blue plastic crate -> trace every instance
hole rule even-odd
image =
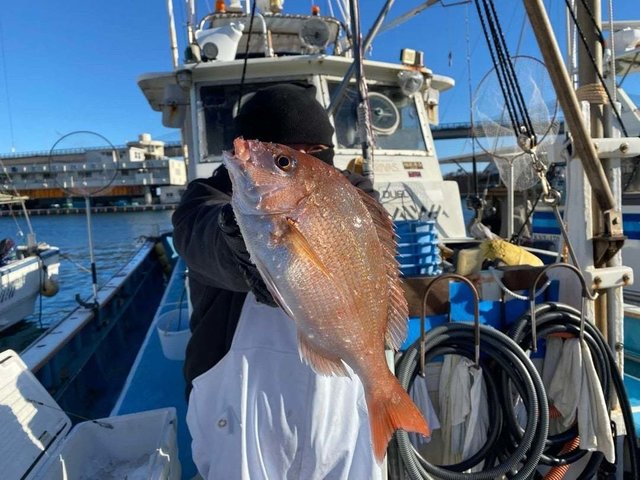
[[[394,222],[398,240],[397,253],[396,258],[400,265],[400,269],[403,276],[430,275],[436,275],[442,272],[440,254],[438,246],[438,241],[437,230],[435,221],[398,221]]]

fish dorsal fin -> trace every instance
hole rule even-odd
[[[288,232],[287,236],[295,252],[309,259],[321,272],[327,276],[330,276],[330,271],[318,256],[303,234],[299,229],[295,220],[287,217]]]
[[[298,343],[300,355],[313,370],[320,375],[329,376],[350,376],[345,364],[338,358],[331,358],[321,353],[298,331]]]
[[[388,308],[388,321],[385,336],[386,343],[395,350],[399,349],[407,336],[408,307],[399,275],[399,265],[396,259],[397,242],[391,217],[380,203],[364,191],[357,189],[363,202],[370,214],[376,229],[377,235],[383,250],[383,261],[387,266],[387,279],[389,303]]]

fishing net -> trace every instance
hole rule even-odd
[[[473,133],[475,141],[493,160],[503,183],[508,186],[513,182],[513,191],[522,191],[532,187],[539,181],[533,162],[534,153],[543,164],[548,165],[547,151],[558,133],[560,124],[557,119],[558,105],[551,81],[543,63],[533,57],[519,56],[513,58],[514,69],[535,135],[535,142],[531,142],[520,131],[516,136],[500,85],[500,79],[494,68],[487,73],[476,90],[472,105],[474,118]]]
[[[89,197],[99,194],[106,195],[113,186],[119,171],[120,157],[117,150],[108,139],[98,133],[90,131],[75,131],[61,137],[49,151],[49,169],[43,176],[43,185],[47,188],[59,188],[69,197]],[[144,156],[139,159],[144,161]]]

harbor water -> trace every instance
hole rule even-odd
[[[38,242],[45,242],[60,249],[59,292],[54,296],[49,298],[40,296],[36,303],[34,314],[0,335],[0,350],[7,348],[21,350],[40,334],[43,329],[58,322],[78,306],[76,295],[85,301],[92,301],[93,294],[87,217],[83,214],[66,215],[32,216],[31,223]],[[171,229],[171,220],[172,210],[157,211],[91,214],[91,223],[94,259],[96,266],[98,286],[105,284],[135,253],[141,246],[145,238]],[[24,217],[1,217],[0,222],[0,235],[4,238],[11,238],[18,244],[23,243],[28,230]]]

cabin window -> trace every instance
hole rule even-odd
[[[203,86],[200,90],[200,96],[204,121],[204,129],[201,133],[202,153],[202,162],[220,161],[213,156],[220,156],[224,150],[231,150],[233,141],[233,121],[238,109],[238,98],[240,91],[239,85],[219,85],[217,86]],[[243,101],[248,100],[255,90],[275,84],[276,82],[271,83],[245,84],[242,90]],[[256,121],[269,121],[264,119],[256,119]]]
[[[376,148],[386,150],[425,150],[425,144],[416,106],[414,99],[403,95],[398,86],[369,85],[372,129]],[[358,132],[357,112],[358,94],[355,86],[351,85],[347,89],[335,112],[335,122],[338,148],[360,148],[361,142]],[[333,98],[338,88],[339,83],[329,83],[330,96]]]
[[[633,158],[626,158],[621,160],[622,180],[623,193],[640,193],[640,157],[635,157]]]

